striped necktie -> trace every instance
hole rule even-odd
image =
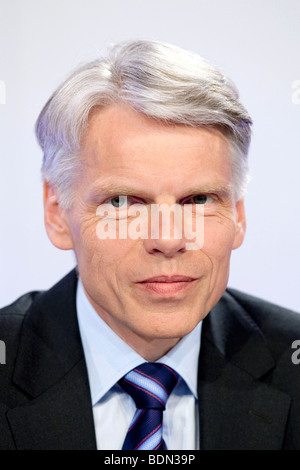
[[[149,363],[143,364],[132,370],[119,381],[120,386],[132,397],[135,402],[137,409],[127,433],[122,450],[166,450],[166,445],[163,439],[162,434],[163,411],[164,411],[168,397],[177,383],[178,377],[174,370],[162,363]]]

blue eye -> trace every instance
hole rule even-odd
[[[118,208],[126,207],[127,205],[127,197],[125,196],[119,196],[112,198],[110,201],[113,207]]]
[[[199,194],[200,195],[193,196],[192,201],[194,202],[192,203],[199,204],[203,204],[207,203],[208,199],[209,198],[205,195]]]

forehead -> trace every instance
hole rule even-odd
[[[81,156],[87,176],[90,181],[112,179],[119,183],[124,180],[145,187],[156,186],[158,191],[162,191],[182,185],[211,184],[214,180],[226,184],[231,183],[230,147],[226,137],[218,130],[191,127],[179,124],[166,124],[147,117],[126,105],[117,104],[93,113],[90,119],[88,129],[83,142]]]

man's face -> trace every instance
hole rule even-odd
[[[152,358],[160,357],[198,324],[218,301],[227,286],[231,251],[242,243],[244,230],[244,213],[242,200],[235,204],[232,194],[232,176],[228,142],[219,131],[160,123],[148,118],[124,105],[114,105],[96,113],[91,117],[88,131],[83,143],[81,156],[83,163],[82,173],[76,184],[76,194],[72,209],[60,213],[61,220],[65,220],[67,236],[70,241],[68,248],[74,248],[83,285],[89,299],[98,313],[115,332],[142,355]],[[204,243],[201,249],[187,250],[185,238],[153,239],[100,239],[97,235],[97,225],[100,219],[96,209],[104,203],[117,208],[121,196],[125,195],[129,205],[142,204],[148,208],[153,204],[191,204],[204,206]],[[67,248],[62,244],[52,238],[53,243],[60,248]],[[50,198],[46,191],[46,221],[47,217],[47,202]]]

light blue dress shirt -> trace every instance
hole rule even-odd
[[[87,366],[92,402],[97,446],[98,450],[120,450],[136,409],[134,401],[118,384],[118,380],[135,367],[145,362],[143,358],[119,337],[101,318],[96,312],[87,298],[80,280],[77,289],[76,303],[80,332]],[[179,381],[168,399],[163,419],[163,437],[169,450],[199,450],[199,427],[197,385],[198,362],[200,349],[201,322],[193,331],[179,341],[175,347],[159,360],[175,370],[180,376]]]

